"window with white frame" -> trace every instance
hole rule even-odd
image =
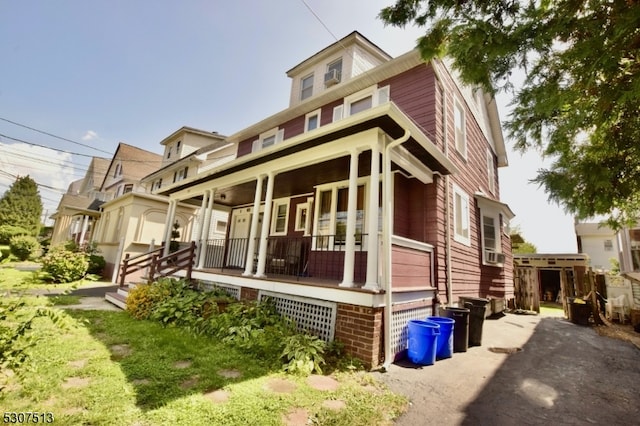
[[[496,181],[495,174],[495,163],[493,154],[490,148],[487,152],[487,165],[488,185],[488,189],[490,193],[495,194],[495,185]]]
[[[325,77],[325,86],[329,87],[334,84],[336,84],[342,80],[341,76],[342,74],[342,58],[332,62],[327,65],[327,71]]]
[[[375,107],[389,101],[390,97],[390,86],[381,87],[373,86],[355,93],[344,98],[344,103],[335,107],[333,111],[333,122],[337,121],[341,119]]]
[[[227,222],[225,221],[217,220],[215,229],[217,233],[222,233],[226,232],[227,224]]]
[[[483,236],[482,234],[483,247],[485,251],[499,252],[500,250],[499,244],[498,244],[500,236],[498,231],[498,227],[499,219],[491,215],[483,214],[482,217],[482,224]]]
[[[313,111],[305,115],[305,131],[310,131],[315,129],[319,127],[320,125],[321,109],[320,109]]]
[[[152,186],[152,190],[157,190],[161,188],[162,186],[162,178],[160,178],[154,182]]]
[[[133,184],[125,184],[123,188],[123,194],[129,193],[133,191]]]
[[[308,76],[301,79],[301,91],[300,100],[304,100],[312,96],[313,93],[314,75],[312,74]]]
[[[284,129],[275,128],[270,130],[259,135],[259,139],[253,141],[252,146],[252,152],[256,152],[274,145],[279,143],[283,140],[284,134]]]
[[[178,170],[179,171],[174,172],[173,181],[175,183],[187,178],[188,174],[188,166],[182,169]]]
[[[334,245],[341,245],[345,243],[346,239],[346,230],[347,222],[349,190],[347,184],[343,183],[329,188],[325,187],[318,191],[317,197],[318,201],[316,209],[316,233],[315,249],[325,249],[330,248]],[[362,243],[362,237],[365,226],[365,184],[359,184],[357,188],[356,205],[356,244]]]
[[[296,213],[295,224],[294,230],[300,232],[304,232],[306,236],[308,232],[309,207],[309,203],[302,203],[297,205],[296,209]]]
[[[454,185],[453,190],[454,201],[453,205],[454,223],[454,240],[470,246],[470,207],[468,195],[460,188],[456,185]]]
[[[274,201],[273,205],[271,233],[273,235],[286,235],[287,231],[289,203],[289,199],[284,200],[278,200]]]
[[[457,150],[465,159],[467,155],[466,136],[466,121],[464,108],[460,102],[457,99],[454,103],[454,117],[455,139],[455,146]]]
[[[613,251],[613,241],[610,239],[606,239],[608,240],[604,240],[604,251]]]

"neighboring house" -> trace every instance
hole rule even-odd
[[[148,193],[156,193],[162,188],[211,169],[236,158],[236,146],[226,141],[226,137],[215,132],[208,132],[184,126],[160,142],[164,147],[162,167],[142,179],[141,183],[146,186]],[[228,209],[212,211],[209,238],[224,238],[228,220]],[[199,219],[203,216],[195,214],[195,221],[194,232],[198,229]],[[196,235],[186,235],[188,241],[196,239]],[[158,235],[162,235],[161,229]]]
[[[612,269],[612,261],[620,262],[620,245],[617,233],[604,224],[596,222],[582,222],[577,220],[573,223],[577,239],[578,252],[589,255],[590,262],[589,266],[598,271],[608,271]]]
[[[236,159],[158,189],[155,193],[169,196],[170,205],[164,233],[166,241],[179,205],[197,204],[206,220],[214,209],[229,209],[231,218],[225,238],[209,239],[207,226],[197,226],[195,241],[199,242],[194,279],[225,287],[242,299],[273,298],[279,310],[326,340],[339,339],[348,351],[371,366],[390,361],[406,348],[406,322],[436,313],[439,304],[456,305],[460,296],[479,296],[502,300],[513,298],[512,259],[507,225],[514,213],[500,201],[497,168],[508,164],[495,100],[481,91],[463,87],[449,67],[437,60],[425,63],[416,49],[394,59],[356,31],[287,71],[292,83],[290,107],[226,138],[238,150]]]
[[[51,217],[54,221],[50,245],[54,246],[72,240],[81,246],[86,244],[92,239],[92,233],[95,223],[100,216],[99,207],[103,200],[99,191],[109,165],[109,159],[94,157],[90,163],[84,178],[71,183],[67,191],[62,197],[56,211]]]

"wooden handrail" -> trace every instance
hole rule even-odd
[[[157,249],[138,255],[132,257],[128,254],[126,254],[121,266],[119,277],[119,284],[122,288],[125,284],[126,275],[148,268],[147,280],[150,284],[158,277],[163,277],[168,276],[182,269],[186,269],[186,279],[191,280],[196,244],[192,241],[186,248],[173,252],[166,256],[162,256],[163,246]]]

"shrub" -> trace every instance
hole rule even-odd
[[[30,235],[29,231],[21,227],[10,225],[2,225],[0,228],[0,244],[9,244],[12,237],[22,235]]]
[[[55,283],[66,283],[78,280],[85,276],[87,272],[89,264],[87,258],[84,253],[73,252],[67,250],[62,246],[57,246],[50,249],[46,256],[42,260],[42,270],[48,274]]]
[[[104,257],[100,255],[96,254],[88,254],[88,264],[89,264],[87,272],[90,274],[101,275],[106,265],[106,261]]]
[[[37,254],[38,250],[40,249],[40,245],[35,237],[24,235],[12,237],[10,241],[10,249],[11,253],[21,261],[24,261]]]
[[[324,355],[326,343],[318,337],[307,333],[300,333],[288,337],[281,357],[285,359],[284,370],[289,373],[307,376],[315,371],[319,374],[322,374],[321,364],[325,364]]]
[[[126,309],[134,318],[142,320],[149,318],[156,304],[165,298],[170,296],[170,290],[161,284],[143,284],[137,286],[129,292],[126,303]]]

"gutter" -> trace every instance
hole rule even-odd
[[[391,194],[391,162],[390,153],[392,149],[406,142],[411,135],[410,130],[405,130],[405,134],[401,137],[393,141],[386,146],[384,151],[383,166],[383,179],[384,183],[383,194],[383,220],[386,221],[386,226],[383,226],[383,235],[384,279],[386,283],[385,294],[384,327],[384,341],[385,359],[383,367],[387,371],[392,361],[391,335],[392,327],[392,278],[391,269],[392,265],[391,256],[391,241],[393,222],[393,208]]]

